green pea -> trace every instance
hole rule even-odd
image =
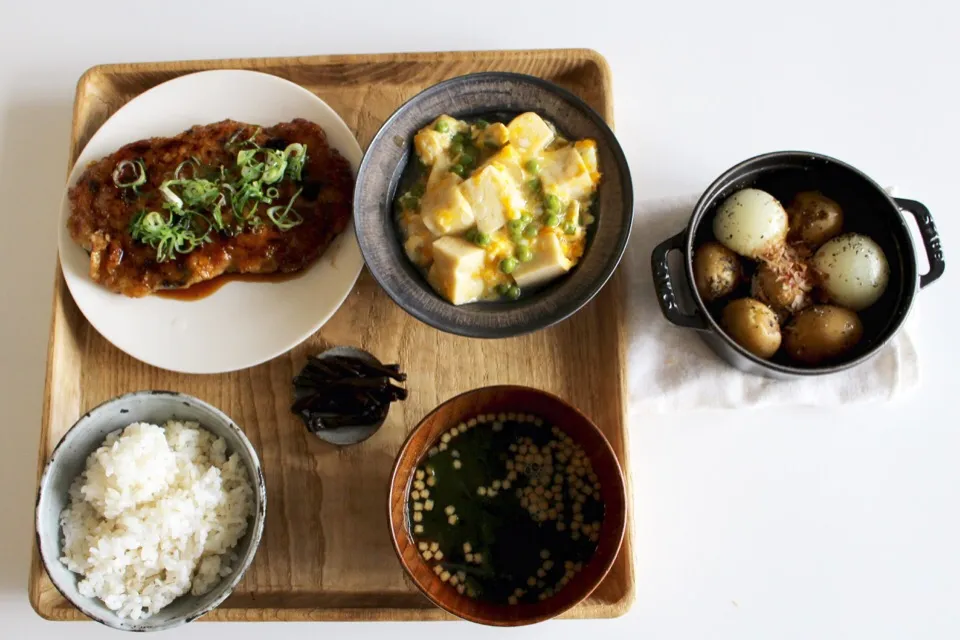
[[[550,194],[545,197],[544,206],[547,213],[552,214],[558,214],[560,210],[561,206],[559,198],[556,195]]]
[[[559,219],[557,215],[553,214],[548,214],[544,220],[544,224],[549,227],[555,227],[559,225]]]
[[[523,232],[523,236],[527,238],[535,238],[538,234],[539,230],[535,225],[530,225],[525,228]]]
[[[450,171],[458,175],[464,179],[467,175],[467,171],[465,167],[459,164],[454,164],[450,169]]]
[[[420,204],[420,198],[419,198],[411,193],[404,193],[400,198],[400,206],[406,209],[416,209]]]
[[[577,233],[578,229],[577,225],[574,223],[566,223],[563,228],[565,234],[570,235],[574,235]]]
[[[534,258],[533,253],[531,249],[527,246],[519,246],[516,251],[516,255],[520,262],[529,262]]]
[[[476,238],[472,241],[479,246],[484,247],[489,245],[492,241],[491,237],[487,234],[478,232],[475,237]]]
[[[511,220],[507,222],[508,229],[512,232],[521,232],[527,224],[522,218],[520,219]]]
[[[469,153],[465,152],[461,154],[459,159],[459,163],[465,167],[472,166],[475,162],[475,157]]]
[[[515,258],[509,257],[502,260],[500,264],[500,268],[503,273],[508,274],[512,273],[516,269],[518,262]]]
[[[511,285],[507,283],[501,283],[496,286],[496,290],[498,294],[502,296],[506,296],[511,288]]]
[[[463,145],[460,141],[454,140],[450,147],[450,152],[454,155],[458,155],[462,153],[463,149]]]
[[[464,236],[467,241],[474,243],[476,243],[479,233],[476,228],[471,228],[466,231]]]
[[[445,133],[449,130],[449,123],[445,120],[441,120],[436,123],[435,128],[436,132]]]
[[[539,193],[541,189],[542,185],[540,178],[536,178],[531,180],[526,183],[528,188],[532,191]]]
[[[531,159],[526,162],[525,167],[528,172],[535,175],[540,173],[540,166],[536,159]]]
[[[521,219],[524,223],[526,225],[530,224],[533,220],[533,216],[530,212],[526,211],[521,211]]]
[[[475,126],[479,128],[484,129],[488,126],[489,126],[489,122],[483,119],[479,119],[474,122]]]
[[[518,286],[515,285],[510,287],[506,294],[506,297],[511,300],[515,300],[519,298],[521,294],[521,292]]]
[[[525,241],[522,234],[522,230],[510,230],[510,236],[511,240],[516,244]]]

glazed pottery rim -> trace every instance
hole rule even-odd
[[[160,390],[140,390],[119,395],[103,401],[80,416],[62,436],[46,461],[38,485],[35,503],[34,534],[38,557],[50,582],[62,597],[90,619],[112,629],[127,632],[145,632],[164,631],[187,624],[216,609],[225,599],[229,597],[252,564],[261,543],[266,519],[266,487],[261,463],[253,445],[232,418],[215,406],[194,396],[174,391]],[[52,562],[62,563],[58,557],[48,558],[48,550],[42,541],[40,533],[42,515],[40,505],[49,488],[48,483],[51,473],[58,462],[61,449],[67,445],[69,440],[87,426],[92,415],[116,403],[140,397],[153,397],[158,396],[174,398],[181,401],[193,403],[217,416],[228,429],[241,440],[253,463],[252,468],[244,464],[251,478],[255,498],[259,505],[250,516],[248,531],[251,536],[249,548],[230,578],[224,577],[213,589],[222,589],[222,593],[201,609],[148,628],[128,628],[113,620],[103,618],[67,594],[49,567]],[[126,427],[119,427],[108,433],[119,431]],[[58,523],[57,531],[59,536],[61,528]]]
[[[824,366],[801,367],[788,365],[761,358],[746,350],[726,333],[707,308],[693,282],[693,257],[696,232],[712,204],[719,200],[724,188],[732,185],[736,180],[731,178],[753,165],[768,159],[780,158],[792,162],[801,157],[822,161],[840,167],[863,180],[885,199],[903,231],[910,240],[906,247],[902,247],[898,260],[905,261],[910,257],[916,266],[917,253],[911,234],[899,207],[890,195],[874,180],[852,165],[825,154],[799,150],[784,150],[760,154],[746,159],[727,169],[708,186],[698,199],[684,233],[684,270],[697,312],[704,316],[709,326],[697,331],[713,333],[754,364],[784,374],[800,377],[813,377],[841,372],[857,366],[873,358],[900,332],[913,308],[913,302],[919,287],[919,279],[904,284],[904,296],[899,305],[906,305],[906,310],[889,328],[885,337],[859,356],[850,360]],[[902,255],[907,251],[911,255]]]
[[[442,301],[453,308],[446,316],[422,307],[419,303],[412,304],[405,290],[384,284],[384,269],[377,257],[380,251],[378,244],[371,244],[364,231],[365,224],[359,221],[372,216],[355,214],[356,222],[354,230],[368,270],[386,294],[406,312],[418,320],[438,330],[470,338],[497,339],[526,335],[555,325],[568,319],[580,311],[598,295],[616,273],[628,246],[633,227],[634,194],[631,174],[627,157],[612,128],[600,114],[581,97],[546,79],[517,72],[483,71],[453,77],[427,87],[400,105],[383,123],[368,145],[357,174],[354,196],[354,207],[361,201],[360,195],[367,190],[375,150],[382,145],[392,143],[386,139],[398,119],[409,111],[417,109],[420,103],[441,92],[454,92],[462,87],[487,80],[501,80],[515,84],[525,84],[560,98],[589,121],[599,131],[601,140],[614,157],[614,169],[619,177],[621,196],[614,209],[623,208],[621,230],[598,274],[585,289],[570,302],[562,302],[553,309],[548,309],[529,319],[519,318],[500,325],[479,324],[470,319],[458,322],[458,310],[479,303],[473,303],[459,307]],[[384,186],[386,207],[391,210],[396,185],[391,176],[386,176]],[[410,150],[413,140],[404,140],[406,161],[401,161],[400,173],[413,156]],[[415,287],[434,296],[438,296],[424,279],[420,278]],[[545,298],[555,294],[549,290],[559,282],[546,285]],[[452,93],[448,101],[457,101],[457,93]],[[387,224],[393,224],[392,214],[388,214]],[[376,214],[378,219],[384,207],[378,207]],[[525,108],[537,112],[536,104]],[[485,112],[497,112],[495,106]],[[518,310],[507,308],[506,314]],[[396,175],[398,167],[394,167],[392,175]],[[567,274],[561,281],[576,274]]]
[[[393,549],[405,573],[424,596],[437,607],[459,618],[473,623],[496,627],[527,626],[554,619],[583,602],[602,584],[614,566],[621,551],[630,521],[629,514],[630,505],[625,472],[609,440],[596,423],[576,407],[557,395],[538,388],[515,384],[497,384],[467,390],[447,399],[428,412],[408,434],[397,454],[389,478],[389,487],[387,501],[387,520]],[[405,535],[412,541],[412,537],[403,526],[399,532],[394,522],[392,505],[401,463],[407,456],[415,436],[443,408],[468,396],[499,391],[518,391],[534,393],[540,395],[581,419],[598,436],[604,452],[614,464],[617,494],[624,505],[622,522],[608,539],[613,541],[610,557],[596,577],[569,606],[550,611],[547,615],[541,615],[513,620],[496,620],[467,615],[435,598],[414,574],[404,558],[400,545],[401,535]],[[403,484],[402,491],[405,496],[409,491],[413,478],[414,464]],[[429,442],[415,461],[422,459],[427,453]]]

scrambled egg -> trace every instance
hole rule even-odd
[[[397,201],[398,221],[408,258],[426,272],[431,286],[444,298],[456,305],[482,300],[519,298],[521,290],[540,286],[567,273],[582,257],[586,241],[586,228],[595,221],[590,211],[600,179],[596,141],[587,139],[571,143],[558,134],[553,126],[531,111],[518,116],[508,123],[464,122],[443,114],[416,134],[413,146],[425,170]]]

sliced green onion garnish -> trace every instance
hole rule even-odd
[[[191,158],[180,163],[174,171],[174,180],[180,180],[184,178],[181,173],[185,167],[192,166],[193,170],[190,177],[195,177],[200,165],[199,160],[195,157],[191,157]]]
[[[284,151],[287,161],[287,173],[290,178],[295,181],[300,181],[302,178],[302,171],[306,161],[307,155],[307,146],[299,143],[292,143],[286,147]]]
[[[283,178],[287,163],[286,157],[283,153],[268,149],[265,152],[264,168],[261,179],[265,184],[273,184],[280,181]]]
[[[294,203],[302,191],[301,187],[292,197],[286,206],[280,205],[271,207],[267,209],[266,213],[269,219],[282,231],[288,230],[302,223],[302,218],[292,207]]]
[[[136,188],[145,183],[147,179],[145,166],[142,160],[138,159],[134,161],[124,160],[117,164],[112,175],[115,185],[119,188]],[[124,176],[127,171],[132,171],[132,178],[124,180]]]
[[[273,199],[279,197],[279,190],[275,187],[269,187],[265,192],[266,198]]]
[[[160,191],[167,202],[172,204],[177,207],[183,207],[183,200],[175,193],[173,191],[171,187],[180,183],[182,181],[174,180],[165,180],[160,187]]]

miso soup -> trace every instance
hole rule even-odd
[[[504,604],[531,603],[547,599],[564,588],[587,563],[596,549],[604,516],[599,480],[582,448],[559,428],[529,414],[503,413],[481,415],[449,428],[415,470],[408,503],[409,526],[420,554],[442,581],[466,596]]]

